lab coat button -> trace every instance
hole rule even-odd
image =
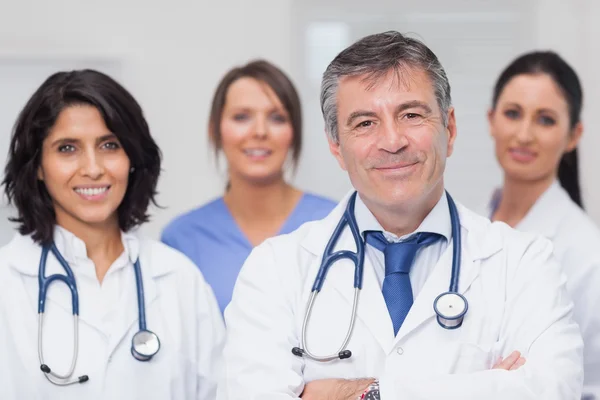
[[[402,347],[397,347],[397,349],[396,350],[398,355],[403,355],[404,353],[404,351]]]

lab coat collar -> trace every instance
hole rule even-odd
[[[365,263],[363,274],[363,288],[361,292],[357,317],[362,320],[386,352],[392,351],[394,343],[414,331],[424,322],[436,316],[433,307],[434,299],[440,294],[448,291],[451,273],[452,247],[451,242],[438,262],[415,301],[396,338],[394,338],[392,325],[382,293],[373,269],[370,263]],[[462,241],[461,271],[459,281],[459,293],[465,293],[479,274],[480,261],[501,250],[502,242],[499,236],[489,229],[490,221],[457,204],[460,218]],[[349,192],[344,198],[326,218],[312,226],[302,243],[302,247],[316,256],[316,262],[320,264],[324,249],[341,217],[351,194]],[[351,278],[353,272],[352,265],[342,268],[331,268],[327,276],[327,282],[334,286],[350,305],[353,301]],[[356,247],[350,231],[346,227],[340,238],[336,250],[345,249],[355,251]]]
[[[38,276],[39,272],[39,265],[41,253],[41,246],[34,241],[30,235],[26,235],[16,234],[10,242],[10,247],[12,251],[13,267],[22,274],[33,276]],[[87,260],[87,250],[84,242],[72,233],[57,225],[54,230],[54,243],[61,254],[70,265],[75,270],[82,261]],[[121,236],[125,255],[129,263],[123,263],[112,267],[121,268],[134,263],[140,255],[141,242],[136,232],[133,231],[129,232],[121,232]],[[151,271],[148,267],[144,268],[144,272],[149,273],[153,277],[157,277],[173,271],[173,267],[167,263],[160,263],[158,264],[153,264]],[[51,255],[48,255],[49,260],[55,258]]]
[[[314,255],[321,257],[325,247],[344,212],[347,204],[351,196],[354,191],[349,191],[333,210],[324,219],[313,224],[302,241],[301,246]],[[482,238],[474,235],[469,235],[469,230],[482,226],[482,217],[476,214],[455,201],[459,212],[461,228],[467,232],[463,232],[463,246],[467,243],[470,248],[470,252],[475,259],[481,259],[486,258],[495,253],[501,248],[501,243],[490,238],[487,230]],[[440,200],[434,209],[440,208],[444,203],[447,210],[447,200],[445,203]],[[443,232],[443,227],[438,232]],[[353,244],[352,250],[356,249]],[[448,224],[449,222],[449,212],[448,214]],[[345,231],[350,230],[346,227]],[[424,222],[421,226],[425,226]]]
[[[120,309],[111,327],[107,327],[103,321],[102,316],[84,311],[85,303],[84,297],[80,292],[80,321],[87,324],[102,333],[112,332],[109,338],[110,349],[114,350],[132,325],[138,321],[137,294],[135,276],[131,267],[131,274],[127,274],[124,278],[123,287],[132,289],[122,291],[120,303],[127,305]],[[153,253],[154,247],[148,242],[138,239],[135,232],[122,234],[125,251],[129,259],[135,261],[139,255],[145,298],[145,306],[147,310],[158,296],[157,279],[175,270],[176,266],[168,262],[155,262],[159,257]],[[10,244],[10,267],[36,281],[39,274],[39,265],[41,253],[41,246],[34,242],[31,236],[16,234]],[[72,266],[73,260],[84,256],[85,247],[80,240],[66,230],[59,231],[55,238],[55,242],[61,253]],[[57,282],[58,290],[47,290],[47,303],[52,302],[70,314],[72,310],[71,293],[65,286]],[[58,262],[53,256],[49,255],[47,260],[46,275],[58,274],[65,275],[64,271]],[[74,265],[73,268],[77,284],[81,281],[81,276]],[[132,266],[132,262],[123,264]]]

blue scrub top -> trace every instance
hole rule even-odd
[[[174,220],[164,229],[161,239],[164,243],[180,251],[189,257],[197,265],[212,288],[222,313],[231,300],[233,289],[239,272],[244,262],[250,253],[253,247],[235,221],[222,197],[178,217]],[[283,225],[279,234],[285,234],[294,231],[304,223],[309,221],[322,219],[335,207],[336,203],[328,199],[308,193],[304,193],[297,205]]]

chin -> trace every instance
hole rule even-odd
[[[534,170],[532,168],[519,165],[510,164],[512,165],[503,166],[503,171],[505,175],[517,181],[534,181],[539,179],[544,174]]]
[[[250,182],[257,185],[264,185],[276,182],[282,179],[283,175],[283,171],[276,171],[271,173],[249,174],[245,175],[246,179]]]
[[[102,210],[98,210],[93,212],[81,212],[72,214],[76,219],[85,224],[91,226],[104,226],[113,223],[115,220],[118,221],[118,217],[115,211],[110,212]]]

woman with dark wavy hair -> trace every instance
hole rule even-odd
[[[134,229],[148,220],[147,207],[154,202],[161,161],[161,153],[153,138],[139,105],[129,92],[107,75],[91,70],[58,72],[49,77],[33,95],[18,117],[12,138],[4,180],[5,193],[17,212],[18,232],[9,244],[0,249],[0,375],[2,399],[49,398],[73,399],[100,398],[158,398],[215,399],[217,360],[224,334],[224,325],[212,291],[192,262],[180,253],[159,242],[140,237]]]

